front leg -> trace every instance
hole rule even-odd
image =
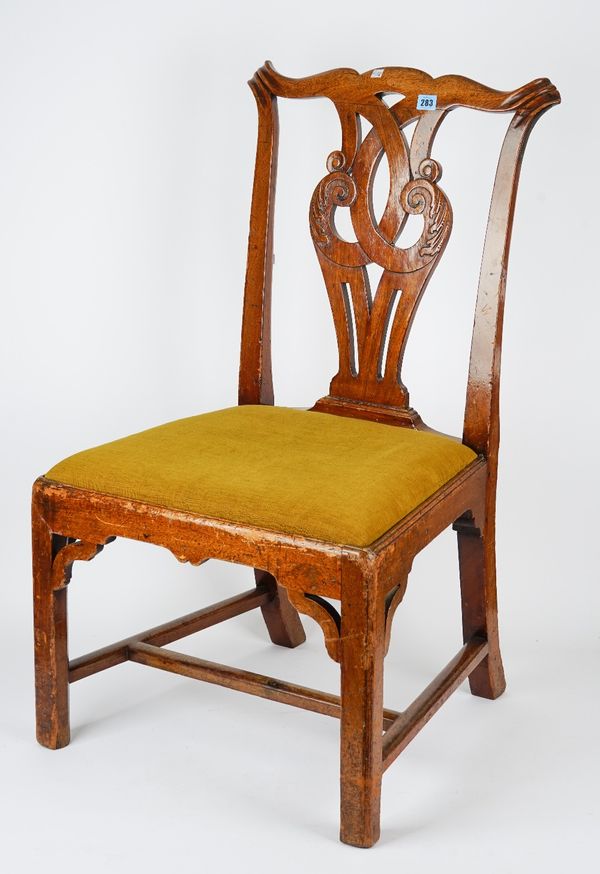
[[[380,832],[380,801],[382,773],[383,697],[383,668],[385,641],[385,598],[379,588],[376,575],[345,558],[342,573],[342,595],[340,651],[341,657],[341,822],[340,838],[343,842],[359,847],[370,847],[378,840]]]
[[[70,738],[67,633],[67,590],[64,586],[55,590],[52,585],[52,568],[53,562],[60,549],[66,545],[66,540],[51,533],[42,518],[36,515],[34,510],[32,531],[34,602],[34,645],[37,741],[50,749],[58,749],[68,745]]]
[[[34,497],[32,512],[32,542],[34,598],[35,676],[37,738],[40,744],[52,749],[64,748],[70,742],[69,701],[69,670],[67,636],[67,585],[69,581],[73,562],[78,559],[89,560],[103,548],[103,544],[93,544],[70,540],[52,533],[44,517],[39,501]]]

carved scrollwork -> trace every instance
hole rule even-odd
[[[269,157],[273,151],[272,123],[264,109],[275,98],[328,98],[335,107],[341,126],[341,146],[327,158],[328,176],[317,185],[310,205],[311,231],[331,305],[339,351],[339,368],[330,385],[330,396],[317,402],[316,409],[358,410],[368,418],[387,416],[392,409],[395,421],[416,422],[401,375],[403,355],[419,302],[451,232],[452,214],[449,202],[439,187],[441,167],[431,157],[433,142],[444,119],[457,107],[514,115],[503,151],[502,168],[519,169],[524,139],[511,138],[516,127],[528,131],[541,112],[560,101],[560,94],[548,79],[538,79],[511,91],[501,91],[455,74],[433,77],[415,68],[383,67],[362,73],[346,67],[303,78],[282,76],[268,60],[252,80],[265,130],[271,136]],[[380,215],[375,215],[372,186],[383,157],[388,160],[389,186],[386,204]],[[418,243],[406,249],[397,244],[410,214],[422,216],[424,224]],[[349,208],[353,232],[352,241],[341,239],[334,222],[336,208]],[[367,267],[373,263],[384,269],[374,296]],[[421,107],[419,97],[424,94],[436,95],[435,109]],[[258,288],[267,275],[263,263],[252,278]],[[409,124],[416,123],[409,146],[406,135]],[[372,128],[362,137],[361,122],[365,119]],[[262,192],[256,207],[261,212],[264,198]],[[397,307],[392,311],[390,300],[396,295]],[[499,187],[495,201],[504,204]],[[476,374],[477,392],[484,391]],[[398,99],[390,105],[389,97],[395,94]],[[267,198],[268,209],[272,212],[272,201]],[[252,341],[252,348],[263,348]]]
[[[507,102],[512,110],[516,110],[516,127],[532,116],[544,111],[560,101],[560,96],[555,86],[546,78],[539,78],[513,93]]]
[[[532,114],[560,102],[560,96],[554,85],[546,78],[539,78],[513,91],[499,91],[462,76],[446,75],[435,78],[418,69],[397,67],[377,68],[380,75],[374,78],[372,70],[361,74],[353,69],[343,68],[299,79],[287,77],[277,71],[268,60],[255,76],[270,94],[285,97],[327,97],[334,101],[341,99],[346,109],[352,100],[364,106],[381,104],[380,95],[394,93],[405,97],[401,104],[411,114],[404,117],[407,121],[419,115],[416,107],[418,96],[424,93],[437,93],[437,106],[442,109],[462,106],[494,112],[516,111],[520,115]]]
[[[337,207],[350,207],[354,202],[357,192],[355,180],[344,171],[332,169],[328,176],[323,178],[313,193],[310,206],[310,228],[314,244],[333,260],[339,263],[345,263],[350,259],[350,264],[367,263],[364,257],[358,255],[356,244],[344,242],[337,234],[333,222],[333,215]],[[335,167],[338,163],[343,167],[345,160],[342,152],[334,152],[328,159],[328,166]]]
[[[297,590],[289,589],[288,594],[289,599],[297,611],[311,617],[320,625],[323,632],[325,645],[329,656],[335,661],[339,663],[340,659],[340,640],[341,618],[338,612],[330,602],[320,596],[302,592]]]
[[[66,539],[65,545],[58,549],[53,560],[52,569],[52,589],[57,590],[63,588],[70,582],[74,562],[79,560],[88,561],[92,559],[109,543],[117,538],[110,537],[100,544],[77,540]]]
[[[344,151],[336,150],[331,152],[327,159],[326,165],[329,172],[332,173],[344,170],[346,166],[346,158],[343,152]]]
[[[430,158],[425,158],[420,162],[417,175],[426,179],[432,183],[438,182],[441,177],[442,173],[442,168],[438,161]]]
[[[420,215],[424,218],[424,226],[420,237],[411,247],[404,249],[385,240],[374,225],[364,227],[357,232],[357,239],[370,261],[378,264],[386,270],[398,274],[413,273],[426,267],[441,253],[449,236],[452,224],[452,214],[450,205],[444,193],[433,183],[424,178],[419,177],[409,181],[404,187],[400,195],[400,204],[405,214]],[[426,277],[423,273],[423,283]]]
[[[410,327],[424,288],[451,233],[452,212],[448,199],[437,183],[441,176],[441,165],[429,156],[429,145],[419,136],[420,157],[415,172],[411,170],[411,154],[395,109],[391,110],[380,102],[376,112],[364,110],[373,126],[362,142],[357,141],[354,157],[350,161],[343,150],[331,152],[327,160],[328,174],[318,184],[311,199],[310,228],[332,306],[340,355],[340,369],[331,384],[331,393],[339,397],[380,399],[404,409],[408,404],[408,394],[400,376],[401,361]],[[385,153],[390,171],[388,199],[378,223],[372,205],[374,178]],[[410,215],[422,217],[423,225],[419,240],[404,249],[397,242],[406,221]],[[356,242],[344,241],[336,231],[334,219],[337,208],[349,208]],[[374,296],[365,267],[371,263],[379,265],[384,270]],[[401,303],[392,314],[392,305],[398,289],[402,291]],[[349,120],[338,108],[341,120]]]
[[[428,164],[426,169],[432,174],[433,182],[426,178],[418,178],[408,183],[403,190],[401,196],[401,203],[406,212],[413,215],[422,215],[424,219],[424,228],[418,241],[405,252],[406,265],[412,264],[423,266],[440,252],[448,235],[451,218],[450,206],[444,194],[433,183],[439,174],[439,165],[433,161],[424,162],[420,165]]]

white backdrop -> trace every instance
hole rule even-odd
[[[231,2],[217,6],[197,2],[5,0],[0,4],[0,221],[3,584],[1,589],[0,842],[4,870],[62,872],[219,870],[301,871],[330,864],[371,871],[394,865],[451,871],[484,863],[488,872],[557,871],[588,865],[598,813],[599,540],[597,535],[598,309],[594,262],[598,233],[598,126],[593,86],[598,74],[596,6],[585,1],[408,3]],[[506,309],[498,525],[500,607],[508,692],[494,704],[459,691],[385,776],[381,843],[367,854],[337,844],[337,722],[127,664],[72,688],[73,743],[55,754],[34,743],[30,603],[29,493],[32,480],[66,454],[158,423],[235,403],[244,264],[255,141],[255,105],[245,82],[267,56],[287,75],[299,76],[334,67],[416,66],[436,75],[455,71],[504,90],[547,74],[560,88],[564,102],[540,120],[527,147],[515,224]],[[454,235],[417,318],[404,370],[413,404],[434,427],[460,433],[472,312],[487,205],[505,118],[456,110],[440,132],[436,148],[455,215]],[[336,362],[333,326],[307,227],[308,200],[339,137],[332,108],[314,101],[281,106],[282,135],[274,297],[274,370],[278,404],[308,405],[325,393]],[[250,586],[250,571],[212,562],[200,568],[178,565],[168,552],[118,540],[90,565],[77,564],[70,590],[71,652],[78,654]],[[455,543],[448,532],[416,562],[386,665],[386,703],[401,708],[461,645]],[[338,669],[325,655],[319,630],[307,620],[308,644],[294,652],[271,647],[257,612],[180,644],[186,651],[334,691]]]

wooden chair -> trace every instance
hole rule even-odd
[[[33,541],[37,738],[53,750],[69,744],[69,684],[128,660],[341,718],[341,841],[366,848],[378,840],[381,779],[384,772],[440,706],[467,677],[473,694],[494,699],[506,688],[498,641],[494,538],[501,333],[507,262],[520,165],[529,133],[542,113],[561,99],[549,79],[538,79],[512,92],[499,92],[457,75],[434,78],[415,69],[336,70],[301,79],[283,77],[267,62],[249,82],[258,106],[259,125],[244,304],[238,407],[169,424],[71,457],[37,480],[33,489]],[[485,242],[476,307],[462,441],[428,430],[410,404],[400,373],[405,344],[420,298],[449,238],[453,212],[439,184],[441,166],[431,155],[435,135],[448,112],[458,106],[513,114],[499,159]],[[277,98],[330,98],[341,122],[341,148],[327,157],[327,174],[317,185],[310,204],[310,229],[331,304],[339,349],[339,369],[326,396],[309,411],[274,407],[270,352],[271,271],[273,256],[273,217],[278,136]],[[118,536],[165,546],[180,560],[199,564],[212,557],[255,567],[255,586],[247,592],[70,661],[67,649],[67,587],[74,562],[92,558]],[[458,534],[464,646],[417,699],[401,713],[383,708],[383,666],[393,615],[403,596],[414,555],[450,524]],[[293,648],[305,640],[297,610],[321,624],[328,654],[341,665],[341,697],[174,652],[164,645],[259,606],[273,643]],[[372,177],[385,150],[390,170],[389,198],[379,221],[372,211]],[[423,217],[420,239],[407,249],[395,245],[409,214]],[[334,227],[337,208],[349,209],[357,241],[343,241]],[[375,295],[371,294],[366,267],[373,262],[383,269]],[[409,146],[402,128],[417,120]],[[361,139],[360,116],[373,126]],[[390,107],[382,96],[399,96]]]

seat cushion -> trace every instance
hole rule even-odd
[[[45,476],[56,482],[119,497],[287,533],[358,547],[370,544],[476,458],[472,450],[450,438],[391,425],[290,408],[246,405],[181,419],[75,454],[53,467]]]

